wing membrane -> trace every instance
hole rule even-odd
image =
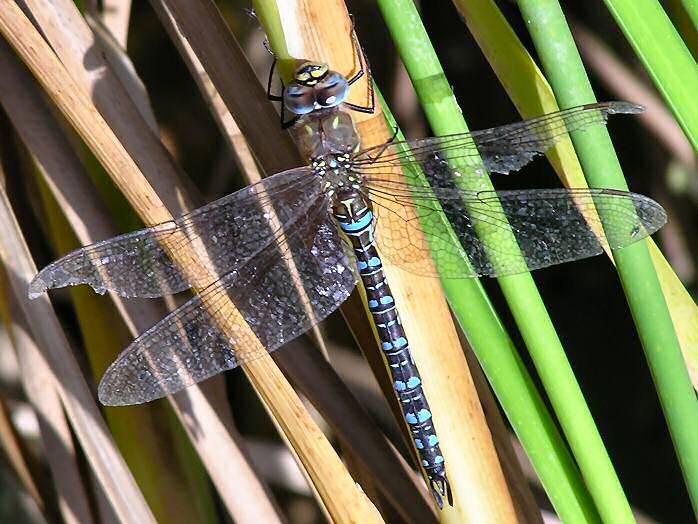
[[[234,269],[273,239],[272,209],[282,226],[297,214],[306,212],[309,205],[317,199],[320,193],[318,177],[311,176],[309,168],[305,167],[280,173],[181,216],[177,220],[102,241],[72,252],[47,266],[34,278],[29,288],[29,296],[34,298],[48,289],[86,283],[100,293],[111,291],[125,297],[157,297],[208,284],[212,272],[223,273]],[[193,278],[191,282],[186,279],[182,271],[172,260],[163,246],[166,241],[170,249],[189,248],[198,253],[201,264],[185,268]]]
[[[417,195],[413,201],[406,186],[400,195],[393,186],[390,194],[381,191],[379,185],[373,185],[370,192],[381,197],[375,211],[378,219],[376,237],[380,251],[388,259],[407,270],[418,274],[435,275],[433,260],[441,276],[446,278],[491,277],[515,274],[576,260],[600,254],[603,248],[596,233],[604,231],[599,214],[606,218],[605,232],[608,243],[612,249],[622,248],[652,234],[666,222],[666,213],[658,203],[643,195],[606,189],[557,189],[474,192],[451,188],[435,188],[430,196],[419,187],[415,188]],[[420,225],[432,235],[429,243],[422,233]],[[512,233],[517,242],[510,242]]]
[[[356,156],[355,169],[373,180],[385,181],[394,179],[395,167],[409,170],[410,166],[421,170],[426,162],[432,166],[439,163],[455,162],[459,171],[453,173],[447,169],[423,169],[431,185],[436,187],[449,186],[452,182],[451,176],[483,175],[484,171],[506,174],[519,169],[531,161],[535,156],[545,153],[570,132],[582,130],[592,126],[605,124],[611,114],[628,114],[642,112],[644,107],[625,102],[606,102],[585,105],[498,127],[466,133],[391,143],[362,151]]]
[[[216,284],[203,291],[144,333],[129,346],[107,370],[99,387],[99,399],[106,405],[126,405],[146,402],[173,393],[216,374],[272,351],[301,334],[334,311],[349,296],[356,282],[352,259],[347,255],[333,220],[323,206],[312,215],[299,218],[279,245],[272,243],[241,268],[226,275]],[[230,298],[234,302],[241,316],[220,318],[211,316],[210,309],[219,306]],[[286,266],[291,260],[296,266],[301,280],[293,281]],[[240,326],[243,320],[249,325],[259,342]],[[225,336],[220,328],[221,324],[227,325],[232,337]]]

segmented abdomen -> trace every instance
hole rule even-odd
[[[352,200],[347,200],[335,206],[335,215],[342,229],[350,239],[357,259],[359,270],[367,295],[368,305],[378,332],[384,356],[391,374],[394,388],[410,430],[422,464],[432,484],[432,492],[436,483],[442,495],[446,481],[443,457],[440,450],[438,438],[432,422],[432,415],[422,387],[422,382],[417,368],[409,351],[409,345],[389,286],[386,279],[380,257],[375,247],[373,231],[374,226],[373,215],[369,207],[362,208]]]

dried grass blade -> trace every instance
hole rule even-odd
[[[147,177],[150,183],[171,212],[178,214],[196,208],[198,203],[191,197],[195,192],[194,186],[183,173],[139,110],[139,105],[133,102],[124,86],[105,58],[104,50],[72,0],[25,0],[33,17],[62,64],[83,93],[89,93],[89,98],[132,158]]]
[[[79,468],[78,460],[69,426],[65,416],[57,388],[55,376],[44,360],[30,333],[27,321],[10,289],[2,289],[10,305],[7,322],[20,369],[20,376],[26,395],[36,412],[41,438],[48,464],[54,478],[61,480],[53,484],[57,494],[58,509],[66,523],[83,524],[93,523],[93,519],[87,494]]]
[[[155,521],[131,474],[119,453],[95,404],[94,399],[80,371],[71,349],[47,297],[43,297],[30,302],[26,295],[28,284],[37,272],[3,189],[0,193],[0,255],[7,269],[10,282],[15,296],[26,317],[42,321],[32,323],[32,332],[45,353],[36,355],[37,359],[43,360],[57,378],[55,380],[61,399],[90,464],[113,508],[123,522],[141,524]],[[0,22],[4,32],[4,24]]]
[[[128,30],[131,7],[131,0],[102,0],[102,17],[104,25],[109,29],[111,33],[122,48],[126,48],[128,34]]]
[[[424,486],[367,414],[329,363],[306,344],[298,340],[288,343],[288,351],[279,352],[274,355],[275,360],[281,365],[286,373],[322,415],[337,436],[343,448],[351,451],[354,463],[371,472],[370,479],[406,522],[426,524],[435,520],[435,513],[430,504],[431,500]]]
[[[5,458],[27,494],[31,497],[45,518],[47,517],[46,512],[46,505],[41,495],[30,470],[20,437],[17,433],[13,425],[11,418],[11,412],[4,398],[0,398],[0,445],[4,452]]]
[[[445,507],[439,516],[445,521],[464,521],[513,522],[515,518],[512,502],[474,386],[439,282],[433,279],[408,274],[384,261],[384,267],[417,363],[422,374],[426,393],[429,398],[456,503],[454,508]],[[354,73],[358,67],[351,37],[351,23],[343,1],[312,0],[295,2],[276,2],[283,25],[286,46],[294,57],[318,60],[345,74]],[[391,134],[378,107],[375,115],[355,114],[363,146],[368,147],[390,141]],[[353,85],[350,102],[366,104],[366,77]],[[367,331],[365,321],[352,329],[359,331]],[[259,1],[257,5],[258,13],[263,2]],[[383,371],[378,375],[383,377],[387,374]],[[377,348],[372,352],[380,354]]]
[[[209,0],[194,2],[187,0],[150,0],[153,5],[162,4],[168,8],[182,33],[198,57],[226,106],[236,121],[263,169],[268,175],[299,165],[300,159],[288,133],[278,125],[278,115],[267,99],[266,94],[214,3]]]
[[[30,68],[53,100],[90,147],[116,183],[147,223],[158,223],[173,220],[159,197],[143,179],[140,171],[80,88],[72,81],[58,62],[50,49],[15,5],[8,0],[1,0],[0,5],[0,30]],[[371,504],[354,484],[331,447],[303,407],[294,392],[268,358],[260,358],[243,367],[247,375],[278,421],[283,424],[285,433],[302,459],[305,467],[330,514],[339,522],[363,521],[372,522],[380,520]],[[237,327],[244,328],[244,322],[230,302],[221,309],[208,309],[226,333],[231,326],[227,318],[236,319]],[[197,264],[198,258],[195,253],[169,250],[173,259],[187,268]]]
[[[17,60],[4,42],[0,42],[0,101],[17,128],[23,140],[34,154],[43,177],[81,242],[87,244],[119,234],[116,226],[99,204],[101,200],[83,167],[40,94],[33,80]],[[209,383],[204,396],[193,387],[172,399],[176,412],[194,444],[226,507],[236,522],[277,522],[278,514],[270,495],[244,458],[239,437],[235,431],[224,399],[218,399],[213,407],[210,400],[213,387]],[[134,337],[161,319],[167,311],[156,301],[125,301],[111,293],[112,298]],[[238,484],[230,482],[231,470],[239,480]],[[257,501],[254,505],[240,504],[244,499]],[[234,463],[240,466],[233,469]]]
[[[238,125],[225,104],[221,96],[195,52],[179,28],[169,8],[164,2],[154,1],[152,5],[162,24],[185,62],[203,97],[224,138],[233,152],[248,182],[253,183],[258,182],[262,177],[251,151]]]
[[[125,88],[129,98],[135,105],[151,131],[157,135],[159,130],[157,121],[149,100],[146,88],[138,75],[130,58],[126,53],[124,49],[105,25],[100,20],[86,14],[85,21],[91,29],[100,47],[105,53],[106,60],[114,73]]]
[[[133,104],[127,94],[138,94],[138,89],[126,92],[116,78],[120,73],[128,75],[128,68],[111,73],[108,62],[102,61],[97,42],[72,2],[61,0],[53,0],[34,4],[41,12],[42,29],[48,34],[63,63],[69,67],[71,75],[86,91],[91,93],[101,112],[126,144],[131,146],[130,151],[170,210],[186,210],[197,206],[200,200],[192,197],[191,184],[182,187],[184,178],[148,123],[152,114],[147,100],[143,96]],[[248,478],[244,485],[254,493],[267,493],[254,507],[257,514],[238,502],[247,492],[229,482],[230,473],[225,464],[241,462],[242,453],[230,432],[213,434],[226,428],[233,428],[226,400],[220,396],[205,398],[191,388],[172,401],[176,411],[217,487],[225,505],[237,522],[262,521],[273,522],[277,517],[275,507],[266,490],[253,473],[249,465],[235,473]],[[126,305],[119,298],[114,296],[115,301],[135,336],[157,322],[165,314],[161,309],[143,304],[133,303]],[[74,184],[57,183],[53,184],[54,190],[61,188],[66,198],[58,197],[65,209],[71,209],[80,203],[89,207],[98,199],[88,198],[79,201],[70,189],[76,189]],[[98,223],[107,226],[80,238],[84,244],[117,234],[111,222],[102,219]],[[88,217],[102,216],[101,212],[84,213],[85,209],[68,215],[74,225],[86,220],[76,231],[86,232],[91,221]],[[68,171],[56,169],[51,176],[66,178],[82,170]],[[104,73],[96,76],[84,68],[88,62]],[[56,28],[52,22],[59,18],[65,26]],[[126,85],[138,84],[137,80],[124,78]],[[202,432],[208,433],[208,439],[195,436]],[[222,388],[222,378],[212,379]],[[91,184],[80,184],[82,192]],[[208,447],[208,442],[216,442],[216,446]]]

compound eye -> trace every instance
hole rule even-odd
[[[336,72],[330,71],[322,82],[317,85],[316,90],[316,100],[319,105],[326,108],[338,106],[346,100],[349,94],[350,87],[345,77]]]
[[[284,93],[284,105],[287,110],[298,115],[304,115],[313,111],[315,104],[315,96],[312,88],[311,88],[297,84],[289,84]]]

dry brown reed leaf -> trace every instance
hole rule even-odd
[[[47,511],[46,504],[33,477],[28,461],[28,456],[25,451],[22,441],[15,428],[12,421],[12,412],[4,398],[0,398],[0,447],[4,450],[5,459],[16,476],[25,492],[29,495],[45,519],[47,519]]]
[[[137,73],[131,60],[109,29],[99,19],[86,14],[85,21],[90,28],[96,40],[95,45],[103,50],[106,62],[127,92],[130,102],[134,104],[150,130],[157,135],[159,130],[157,121],[151,106],[146,88]]]
[[[82,524],[94,522],[87,494],[79,468],[79,462],[74,445],[69,425],[62,407],[54,373],[46,364],[32,336],[26,319],[10,289],[4,291],[10,305],[10,333],[20,368],[20,376],[26,395],[36,412],[42,444],[48,464],[54,479],[61,479],[53,484],[56,491],[59,511],[66,523]]]
[[[223,19],[212,1],[191,2],[187,0],[151,0],[167,7],[175,20],[182,34],[196,54],[213,84],[238,125],[267,176],[302,164],[301,160],[289,134],[278,125],[278,116],[267,99],[265,91],[261,85]]]
[[[510,495],[476,391],[449,310],[438,280],[408,274],[384,261],[384,268],[400,311],[414,357],[423,376],[424,388],[430,402],[456,504],[453,508],[445,507],[440,517],[445,521],[460,522],[515,522],[516,517]],[[339,0],[307,0],[278,3],[287,46],[292,56],[318,60],[330,64],[332,68],[346,74],[355,72],[358,63],[351,37],[352,24],[343,2]],[[392,138],[378,107],[374,115],[355,114],[364,148],[384,143]],[[368,91],[364,79],[352,86],[352,103],[363,103]],[[359,325],[352,325],[353,331],[365,331],[366,320]],[[379,382],[386,382],[386,371],[378,371]],[[383,385],[384,389],[392,391],[392,385]],[[379,227],[390,227],[384,220]],[[367,353],[380,354],[379,349]],[[398,408],[396,416],[403,419]]]
[[[43,40],[12,2],[1,1],[0,30],[32,71],[54,102],[83,138],[120,188],[147,223],[158,223],[173,220],[157,195],[144,181],[132,158],[128,155],[94,107],[89,102],[82,89],[71,80]],[[286,435],[303,461],[305,467],[330,515],[339,522],[361,521],[368,522],[377,520],[375,510],[355,486],[329,444],[314,423],[310,420],[295,394],[268,358],[261,358],[251,362],[243,367],[262,398],[284,428]],[[221,310],[209,310],[224,331],[231,329],[229,318],[237,318],[235,326],[244,327],[244,322],[230,302]],[[184,268],[198,267],[197,255],[187,250],[171,251],[170,255]],[[216,275],[211,275],[212,282]]]
[[[375,427],[375,423],[366,413],[328,362],[322,358],[318,358],[318,353],[299,341],[293,341],[287,344],[289,351],[282,356],[281,362],[286,373],[311,401],[313,405],[323,416],[337,436],[343,449],[351,452],[354,465],[370,472],[370,481],[390,503],[405,522],[426,523],[435,521],[435,515],[423,482],[415,476],[413,472],[383,434]]]
[[[110,32],[121,47],[126,48],[128,34],[128,30],[131,7],[131,0],[102,0],[102,16],[104,25]]]
[[[80,241],[85,245],[118,234],[118,229],[100,204],[101,200],[77,156],[48,108],[31,78],[4,43],[0,43],[0,101],[5,108],[24,142],[33,153],[44,178]],[[210,383],[207,395],[198,394],[194,388],[173,398],[175,409],[197,450],[230,514],[239,522],[275,522],[277,511],[268,493],[244,458],[244,453],[227,410],[220,407],[225,405],[224,398],[216,402],[213,409],[210,400],[216,387]],[[125,301],[113,293],[112,297],[134,337],[161,319],[167,312],[157,301]],[[230,482],[231,470],[242,483],[238,486]],[[253,506],[241,504],[241,500],[255,499],[257,503]],[[238,469],[232,469],[233,465],[240,465]]]
[[[42,351],[33,353],[32,365],[43,365],[51,371],[62,402],[91,467],[117,515],[125,523],[146,523],[155,521],[132,476],[114,443],[96,405],[51,305],[46,295],[30,302],[26,293],[30,281],[37,272],[23,239],[4,190],[0,194],[0,255],[5,266],[14,295],[26,318],[41,320],[31,322],[31,330]]]
[[[35,2],[34,7],[41,10],[42,29],[48,34],[63,63],[69,66],[71,75],[98,101],[100,111],[126,143],[132,145],[131,154],[135,154],[140,166],[147,169],[148,178],[158,189],[169,209],[185,210],[196,206],[201,201],[182,185],[183,176],[153,133],[158,130],[149,103],[130,67],[121,67],[112,72],[108,63],[127,63],[127,58],[117,55],[118,50],[112,47],[106,55],[109,62],[103,61],[98,43],[72,2],[57,0],[49,2]],[[231,516],[238,522],[275,521],[279,516],[267,490],[255,475],[240,446],[225,399],[214,391],[223,388],[222,378],[217,378],[205,388],[207,395],[202,395],[193,388],[172,398],[173,405],[198,452]],[[85,174],[72,163],[73,170],[51,169],[51,176],[59,178],[51,186],[78,232],[89,230],[89,224],[96,223],[98,228],[80,239],[85,244],[118,234],[111,221],[92,206],[98,201]],[[112,293],[114,301],[136,337],[164,316],[164,311],[151,303],[125,302]],[[243,488],[230,482],[231,467],[234,463],[241,466],[235,473]],[[102,73],[98,75],[84,70],[88,62]],[[241,502],[253,499],[257,501],[253,506]],[[61,26],[52,22],[57,18],[61,19]],[[35,148],[45,148],[41,143],[35,143]],[[83,207],[73,213],[69,212],[77,206]],[[163,196],[161,188],[169,188]],[[134,87],[125,90],[122,85]],[[75,176],[78,180],[68,181]],[[77,196],[86,195],[82,200]]]
[[[395,454],[386,454],[382,452],[385,445],[383,438],[372,426],[365,425],[365,415],[328,366],[313,352],[298,348],[291,353],[277,353],[274,357],[329,423],[342,441],[346,442],[353,439],[359,427],[366,433],[353,447],[359,459],[381,473],[378,477],[379,484],[393,501],[402,501],[403,515],[426,519],[431,513],[423,500],[403,496],[410,491],[408,478],[396,476],[403,468]],[[197,34],[197,28],[216,26],[221,22],[220,17],[209,7],[200,4],[153,1],[154,7],[166,26],[172,15],[171,8],[180,22],[178,26],[169,29],[170,34],[182,40],[178,45],[194,54],[184,59],[191,62],[190,68],[202,76],[202,84],[212,106],[217,106],[216,99],[229,100],[241,95],[229,90],[233,87],[227,80],[230,70],[247,78],[255,78],[234,44],[228,41],[230,37],[227,31],[217,30],[218,38],[210,37],[204,38]],[[252,107],[264,102],[264,94],[259,86],[257,90],[251,89],[241,97],[256,97]],[[269,162],[264,152],[255,151],[261,164],[269,169],[275,164]],[[238,109],[232,116],[243,121],[249,118],[249,114]],[[272,121],[276,134],[280,133],[277,118],[275,114]],[[287,159],[289,166],[299,164],[294,155]],[[200,56],[203,71],[198,69],[196,56]],[[276,152],[277,158],[283,158],[284,148]],[[191,43],[187,40],[186,34],[193,34]],[[227,118],[227,112],[218,116],[223,119]],[[260,116],[253,121],[262,122]],[[274,137],[268,137],[268,141],[273,141]]]
[[[180,30],[172,14],[166,4],[162,2],[154,1],[152,5],[162,24],[184,60],[204,99],[208,105],[210,111],[220,130],[223,137],[234,154],[249,184],[260,181],[262,177],[248,144],[238,125],[225,104],[221,96],[195,52]]]

